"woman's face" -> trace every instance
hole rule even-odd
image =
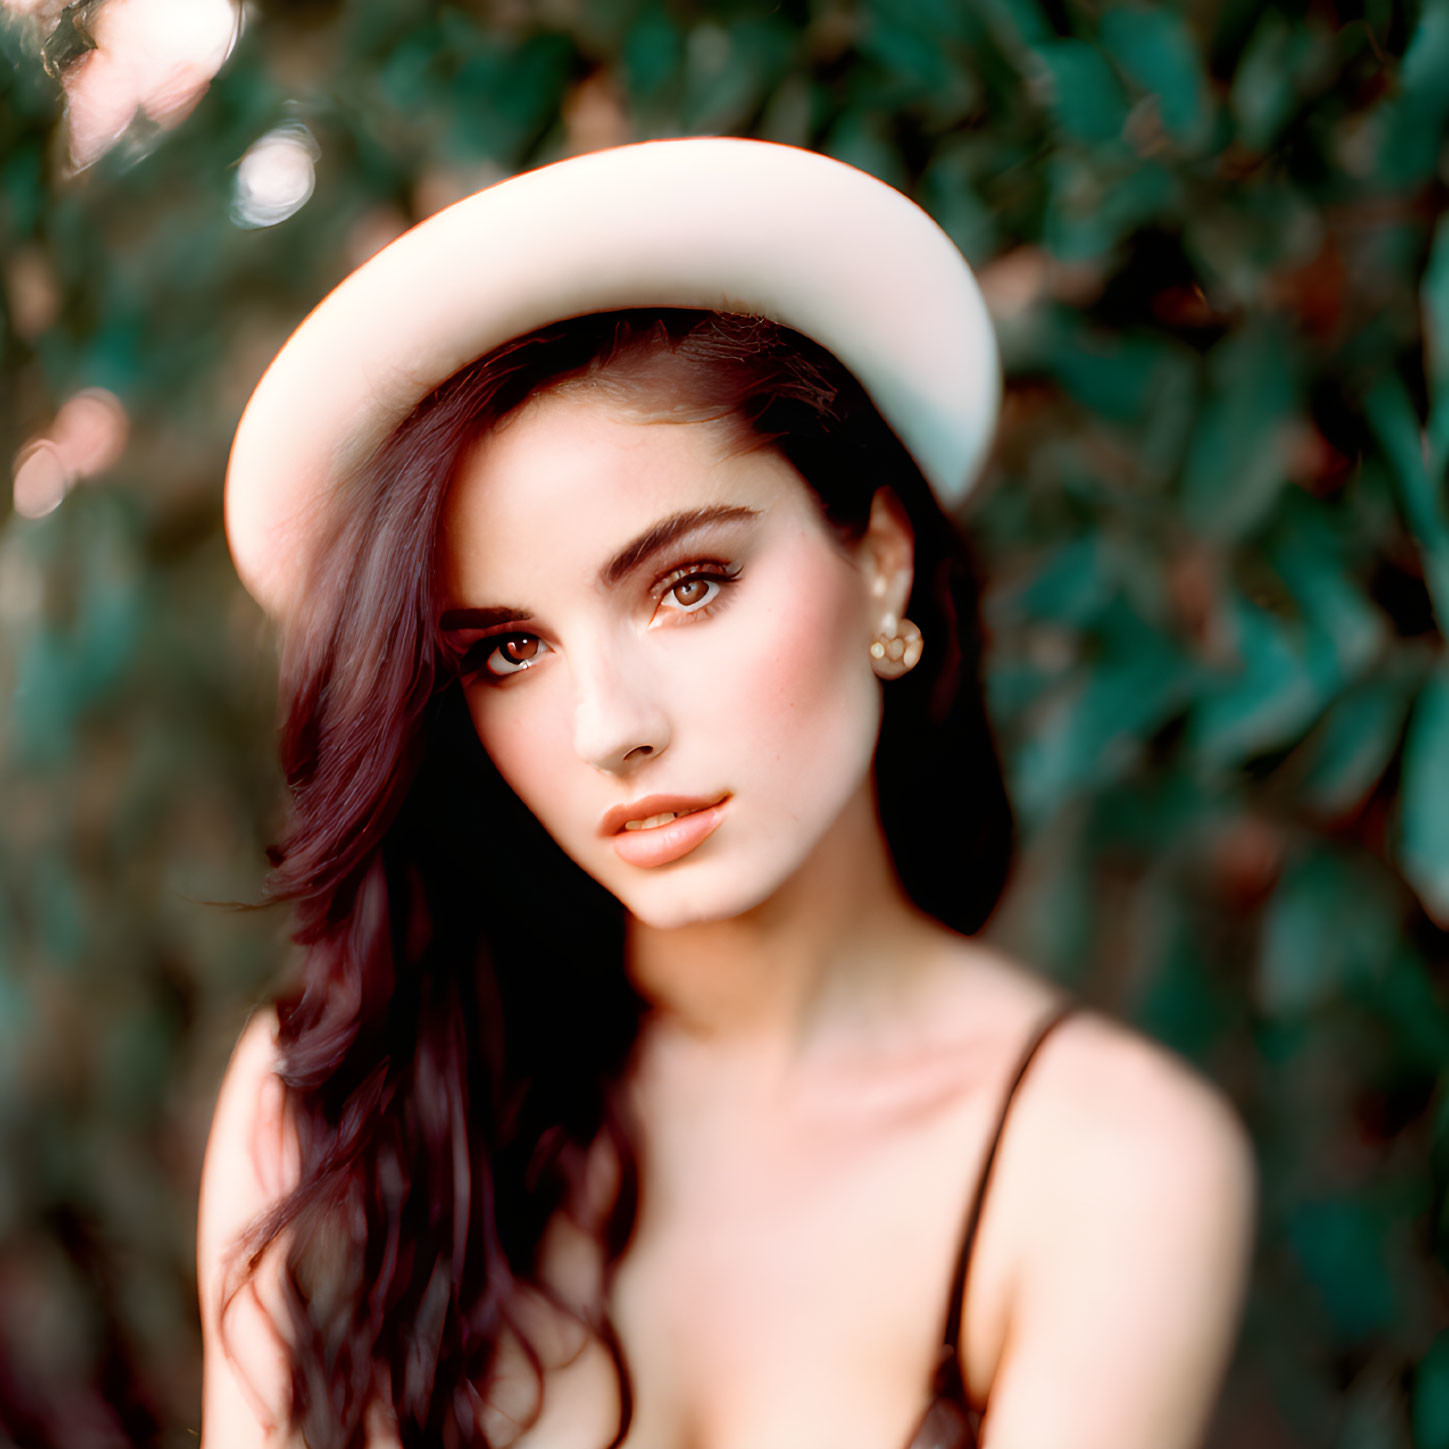
[[[464,658],[464,686],[477,735],[504,779],[567,854],[644,923],[668,928],[737,915],[769,898],[802,867],[856,793],[868,787],[882,699],[867,650],[898,589],[883,576],[875,534],[849,549],[836,542],[802,479],[777,452],[740,450],[737,430],[727,423],[653,421],[575,388],[538,396],[474,446],[445,505],[439,551],[446,638]]]

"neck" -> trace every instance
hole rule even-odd
[[[686,1053],[795,1066],[808,1056],[888,1030],[939,937],[940,927],[911,904],[894,871],[868,781],[798,873],[766,901],[739,916],[667,930],[630,921],[627,950],[633,980],[654,1007],[650,1033]]]

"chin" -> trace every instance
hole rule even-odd
[[[762,905],[779,890],[788,874],[772,873],[766,879],[754,874],[751,879],[725,879],[722,872],[711,872],[689,881],[682,872],[672,879],[665,877],[632,883],[632,889],[612,892],[632,917],[640,923],[655,929],[666,930],[715,923],[739,917]]]
[[[711,909],[706,903],[692,902],[669,902],[663,901],[644,903],[624,900],[624,906],[630,917],[640,924],[656,930],[673,930],[713,923],[730,918],[738,913],[725,909]]]

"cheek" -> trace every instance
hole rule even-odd
[[[757,654],[758,666],[736,674],[738,710],[750,727],[762,768],[780,776],[781,791],[807,799],[819,793],[818,782],[823,779],[836,789],[855,771],[862,757],[868,763],[879,727],[880,695],[870,663],[865,615],[858,578],[833,555],[820,556],[818,545],[783,572],[789,586],[772,600],[765,626],[773,646]]]
[[[502,778],[536,816],[547,823],[549,799],[543,785],[551,781],[554,796],[559,788],[559,751],[569,745],[566,733],[560,731],[557,712],[536,707],[539,701],[526,697],[524,689],[519,689],[515,698],[495,697],[486,686],[476,686],[469,698],[469,708],[477,737]],[[536,681],[521,681],[526,687]]]

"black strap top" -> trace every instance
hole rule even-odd
[[[1003,1101],[1000,1114],[971,1203],[952,1281],[953,1285],[945,1321],[941,1353],[933,1383],[933,1398],[905,1449],[977,1449],[980,1416],[971,1408],[961,1371],[959,1337],[967,1271],[991,1172],[1011,1103],[1031,1061],[1044,1039],[1063,1020],[1079,1008],[1080,1003],[1071,998],[1053,1010],[1026,1047]]]

